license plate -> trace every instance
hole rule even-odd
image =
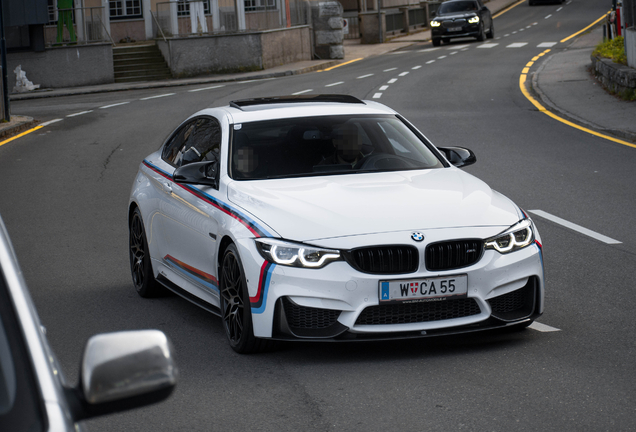
[[[418,302],[441,301],[454,297],[465,297],[467,294],[467,275],[449,276],[419,279],[380,281],[380,302],[387,302],[396,301],[417,303]]]
[[[451,27],[453,28],[448,28],[449,33],[450,32],[454,32],[461,31],[462,29],[462,27]]]

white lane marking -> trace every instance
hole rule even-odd
[[[476,47],[478,48],[492,48],[500,44],[496,43],[487,43],[485,44],[483,44]]]
[[[48,125],[64,120],[62,119],[54,119],[40,124],[40,126],[48,126]]]
[[[202,88],[194,89],[187,91],[190,92],[195,92],[207,90],[219,88],[224,87],[224,85],[217,85],[215,86],[208,87]]]
[[[131,102],[120,102],[122,103],[118,103],[105,106],[100,107],[100,109],[105,109],[118,106],[124,105],[129,103]]]
[[[301,91],[294,93],[291,94],[293,95],[298,95],[309,92],[313,91],[313,89],[308,89],[306,90]]]
[[[408,75],[410,73],[407,71],[405,72],[403,72],[398,75],[399,76],[401,77],[404,76]]]
[[[85,114],[92,112],[94,111],[92,110],[87,110],[89,111],[84,111],[68,115],[65,117],[73,117]]]
[[[442,55],[444,56],[439,56],[438,59],[443,59],[447,57],[446,55]]]
[[[376,93],[373,95],[373,99],[376,99],[381,97],[382,95],[382,93]]]
[[[530,210],[530,212],[545,219],[549,220],[553,222],[598,240],[607,244],[621,244],[622,242],[603,235],[568,221],[553,215],[541,210]]]
[[[341,82],[330,83],[332,84],[325,85],[325,87],[330,87],[340,85],[344,83],[343,81],[339,81]]]
[[[241,84],[248,83],[257,82],[271,80],[277,79],[274,77],[270,77],[272,78],[257,79],[253,80],[249,80],[237,82],[237,84]]]
[[[380,91],[384,91],[388,89],[390,87],[387,85],[383,85],[385,86],[381,86],[379,89]]]
[[[454,51],[449,54],[450,55],[454,55],[458,53],[458,51]]]
[[[372,73],[370,74],[368,74],[357,77],[356,79],[361,79],[375,75]]]
[[[439,48],[428,48],[426,49],[419,50],[416,52],[429,52],[441,49]]]
[[[556,328],[534,321],[528,328],[541,332],[552,332],[561,331],[561,329]]]
[[[415,66],[411,69],[413,70],[416,70],[422,67],[421,65],[417,65],[419,66]]]
[[[524,46],[528,44],[525,42],[519,42],[517,43],[513,43],[506,46],[506,48],[519,48]]]
[[[518,31],[513,31],[512,34],[516,34],[517,32]]]
[[[556,11],[557,12],[563,9],[563,7],[559,7]]]
[[[462,52],[470,50],[468,49],[470,48],[465,48],[461,50]]]
[[[390,84],[394,83],[399,79],[395,78],[392,78],[394,79],[391,79],[386,83]]]
[[[427,62],[425,63],[427,64],[431,64],[435,62],[435,60],[431,60]]]
[[[538,22],[535,22],[532,24],[533,26],[538,24]]]
[[[176,94],[174,93],[170,93],[166,94],[159,95],[143,98],[139,99],[144,101],[147,100],[159,98],[171,96]]]
[[[506,37],[510,36],[510,34],[505,34],[504,37]]]
[[[526,29],[522,28],[518,30],[520,31],[520,32],[525,30]]]
[[[528,29],[532,27],[533,26],[530,25],[526,26],[526,29]]]
[[[395,67],[393,68],[388,69],[382,71],[384,72],[389,72],[397,69],[397,67]]]
[[[446,49],[448,50],[459,50],[463,48],[469,47],[471,45],[457,45],[459,46],[455,46],[448,48]]]
[[[393,55],[400,54],[404,54],[408,52],[409,51],[395,51],[390,53],[388,53]]]
[[[553,15],[550,14],[543,19],[547,19],[551,17]]]
[[[558,43],[556,42],[544,42],[537,45],[537,48],[548,48],[552,47]]]

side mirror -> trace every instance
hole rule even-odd
[[[101,334],[91,337],[87,343],[82,361],[78,388],[69,390],[74,396],[71,400],[75,401],[72,408],[75,421],[148,405],[166,399],[172,392],[177,382],[178,372],[172,351],[172,346],[166,335],[158,330],[141,330]]]
[[[218,189],[218,167],[219,163],[216,161],[196,162],[187,164],[180,167],[175,170],[173,177],[176,183],[199,184],[207,185]]]
[[[470,150],[462,147],[437,147],[445,156],[448,161],[453,165],[457,167],[463,167],[474,164],[476,161],[476,157],[474,153]]]

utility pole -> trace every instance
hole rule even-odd
[[[0,44],[1,56],[0,60],[2,69],[2,75],[3,111],[3,120],[9,122],[10,120],[10,107],[9,100],[7,63],[6,50],[6,44],[4,28],[4,21],[2,0],[0,0]]]

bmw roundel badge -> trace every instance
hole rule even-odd
[[[412,239],[417,242],[420,242],[424,240],[424,236],[422,233],[418,232],[413,232],[411,236]]]

